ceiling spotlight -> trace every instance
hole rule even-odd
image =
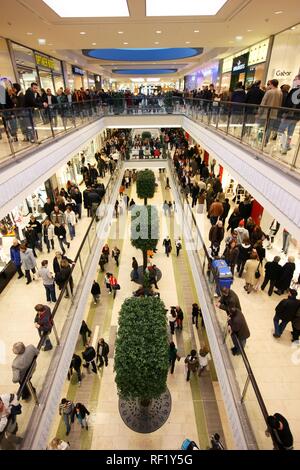
[[[157,45],[160,43],[157,41],[154,43]]]
[[[281,14],[284,12],[281,10],[277,11],[274,12],[275,15]]]
[[[189,44],[190,44],[190,41],[187,41],[184,43]]]
[[[252,32],[253,30],[252,29],[248,29],[247,32]]]
[[[25,33],[30,36],[33,35],[33,34],[34,33],[30,32]]]
[[[199,30],[194,30],[194,33],[199,33]]]
[[[294,27],[291,27],[291,30],[295,30],[296,29],[295,25]]]
[[[123,31],[118,31],[118,34],[123,34]]]
[[[95,42],[91,44],[94,46],[97,44]]]
[[[161,30],[157,30],[156,32],[157,34],[161,34],[163,32]]]
[[[86,33],[87,32],[82,32],[84,31],[80,32],[80,35],[85,35]]]
[[[123,42],[124,45],[128,45],[128,42]]]
[[[243,36],[236,36],[235,39],[238,40],[242,40],[243,38]]]
[[[46,43],[46,39],[42,38],[39,38],[38,41],[39,45],[45,45]]]

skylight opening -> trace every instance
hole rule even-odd
[[[129,15],[127,0],[110,0],[107,2],[96,0],[89,0],[85,8],[80,0],[43,0],[55,13],[61,17],[77,18],[90,17],[128,17]]]
[[[200,0],[183,0],[146,0],[146,16],[212,16],[217,14],[219,10],[223,7],[227,0],[212,0],[208,1]]]

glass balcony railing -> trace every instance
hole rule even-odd
[[[201,278],[201,282],[205,283],[207,295],[206,301],[209,306],[210,315],[213,315],[219,328],[224,345],[228,352],[228,356],[231,361],[240,394],[240,400],[243,404],[259,449],[266,450],[277,449],[275,436],[270,432],[271,439],[266,436],[265,432],[268,427],[267,420],[268,412],[249,361],[245,351],[237,337],[236,340],[239,345],[242,354],[233,357],[231,353],[232,344],[232,340],[227,332],[227,315],[225,311],[219,309],[215,306],[218,281],[211,265],[212,258],[210,256],[201,233],[199,226],[187,198],[182,188],[175,168],[173,162],[169,161],[169,168],[174,179],[176,188],[180,201],[182,219],[182,223],[189,229],[190,238],[186,244],[187,249],[194,251],[197,270]]]
[[[300,109],[285,108],[278,108],[225,101],[210,101],[206,100],[164,96],[154,98],[145,96],[142,100],[135,97],[129,101],[121,97],[117,99],[111,98],[105,101],[99,99],[75,103],[66,103],[38,109],[24,108],[4,109],[0,110],[0,162],[16,155],[22,151],[35,147],[39,144],[50,140],[107,115],[113,116],[162,115],[178,114],[184,115],[201,124],[205,125],[221,134],[225,134],[258,152],[286,165],[295,171],[300,171]]]
[[[45,380],[48,374],[53,373],[52,366],[57,347],[65,340],[67,321],[70,322],[71,316],[76,313],[76,309],[72,309],[74,298],[78,291],[81,279],[84,275],[88,260],[93,250],[93,246],[97,236],[97,225],[99,220],[106,216],[108,206],[112,203],[111,199],[115,184],[122,169],[122,164],[120,161],[115,170],[111,176],[107,185],[105,194],[97,210],[96,214],[92,219],[82,242],[73,263],[71,273],[69,278],[62,289],[55,305],[52,311],[53,327],[50,335],[42,337],[36,347],[41,351],[48,337],[53,345],[53,349],[46,352],[40,352],[38,356],[34,359],[23,380],[17,392],[18,399],[20,399],[24,387],[28,387],[32,395],[33,399],[28,402],[22,402],[22,414],[17,417],[18,428],[15,425],[13,418],[10,416],[6,428],[0,434],[0,449],[15,449],[20,448],[23,439],[26,434],[27,428],[33,413],[40,404],[40,395],[44,388]],[[31,375],[34,370],[33,380],[35,388],[32,387],[30,379]],[[15,433],[18,430],[17,437]]]

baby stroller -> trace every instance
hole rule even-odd
[[[185,451],[196,450],[200,450],[200,449],[195,442],[189,439],[185,439],[182,444],[181,446],[181,450],[187,450]]]

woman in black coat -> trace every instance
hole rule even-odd
[[[279,279],[275,285],[278,289],[274,292],[279,295],[280,295],[290,288],[290,285],[293,278],[294,272],[296,268],[295,262],[295,258],[291,256],[290,256],[284,266],[282,267],[281,274]]]

